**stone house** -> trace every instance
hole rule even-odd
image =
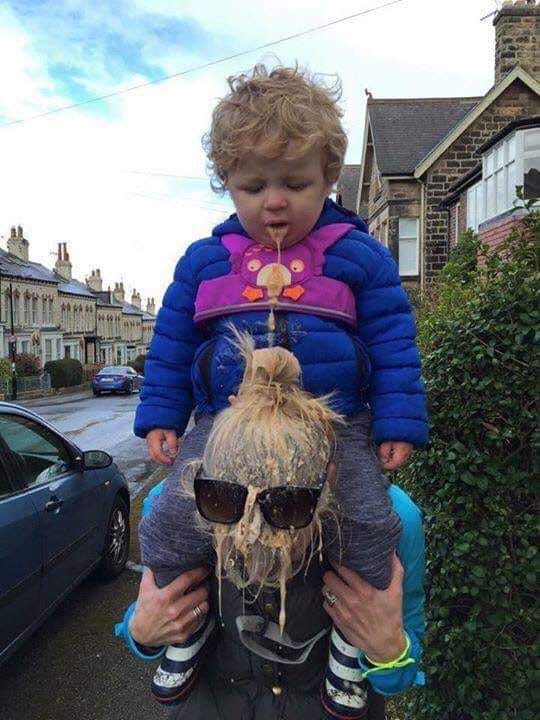
[[[58,298],[60,306],[60,327],[63,332],[63,351],[62,356],[79,360],[84,364],[92,364],[96,362],[97,356],[96,297],[85,284],[72,277],[72,265],[67,250],[66,243],[59,243],[55,271],[58,282]]]
[[[482,97],[400,99],[368,99],[365,123],[363,154],[355,210],[367,219],[370,231],[391,249],[398,262],[404,284],[424,287],[446,263],[452,245],[463,231],[471,227],[493,242],[501,233],[501,223],[511,223],[510,214],[516,195],[516,186],[523,185],[527,193],[534,193],[540,171],[540,144],[538,128],[540,112],[540,4],[535,0],[507,0],[494,16],[495,38],[495,83]]]
[[[9,344],[13,341],[16,353],[29,352],[39,357],[43,364],[48,361],[68,357],[79,359],[83,364],[104,363],[124,363],[136,356],[147,352],[155,323],[155,309],[153,299],[148,300],[147,312],[141,311],[141,296],[134,291],[133,297],[140,307],[124,302],[123,284],[116,284],[115,293],[103,290],[100,270],[94,270],[84,283],[72,277],[72,266],[65,243],[59,243],[56,262],[53,271],[29,259],[29,242],[24,236],[22,226],[11,228],[6,250],[0,248],[0,357],[9,357]]]

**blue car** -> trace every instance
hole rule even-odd
[[[129,513],[130,499],[126,480],[107,453],[97,450],[83,452],[69,439],[33,412],[5,402],[0,402],[0,665],[38,627],[67,594],[93,570],[104,579],[114,578],[124,570],[129,553]]]
[[[143,376],[138,374],[131,366],[110,366],[101,369],[92,380],[92,387],[94,395],[98,396],[104,392],[122,392],[128,394],[140,390],[143,382]]]

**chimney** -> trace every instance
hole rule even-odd
[[[149,314],[154,315],[155,315],[155,303],[154,298],[148,298],[147,301],[147,307],[146,309]]]
[[[115,287],[113,292],[113,296],[116,301],[120,303],[124,303],[125,301],[125,293],[124,289],[123,282],[119,282],[121,283],[115,283]]]
[[[16,229],[13,225],[10,231],[10,237],[8,238],[7,247],[7,251],[21,260],[28,262],[29,258],[29,244],[28,240],[24,238],[22,225],[18,225]]]
[[[99,269],[92,269],[90,276],[86,278],[87,287],[91,290],[95,292],[102,292],[102,280],[101,275]]]
[[[496,14],[493,21],[495,28],[495,84],[499,83],[502,78],[510,72],[518,65],[536,80],[540,80],[540,52],[538,47],[540,32],[540,4],[535,0],[505,0],[502,7]]]
[[[58,243],[58,252],[57,259],[55,265],[55,269],[56,273],[66,280],[71,280],[72,276],[72,265],[69,259],[69,255],[67,251],[67,243]]]
[[[140,311],[142,305],[141,296],[134,288],[132,293],[131,300],[131,304],[138,308]]]

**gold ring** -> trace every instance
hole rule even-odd
[[[196,618],[199,619],[202,617],[203,613],[201,609],[197,604],[192,610]]]
[[[335,605],[338,599],[336,595],[330,590],[326,588],[324,589],[323,590],[323,595],[325,599],[327,602],[331,607]]]

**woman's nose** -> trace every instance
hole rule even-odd
[[[269,189],[265,196],[264,205],[266,210],[273,211],[278,211],[287,208],[287,201],[285,195],[279,190]]]

